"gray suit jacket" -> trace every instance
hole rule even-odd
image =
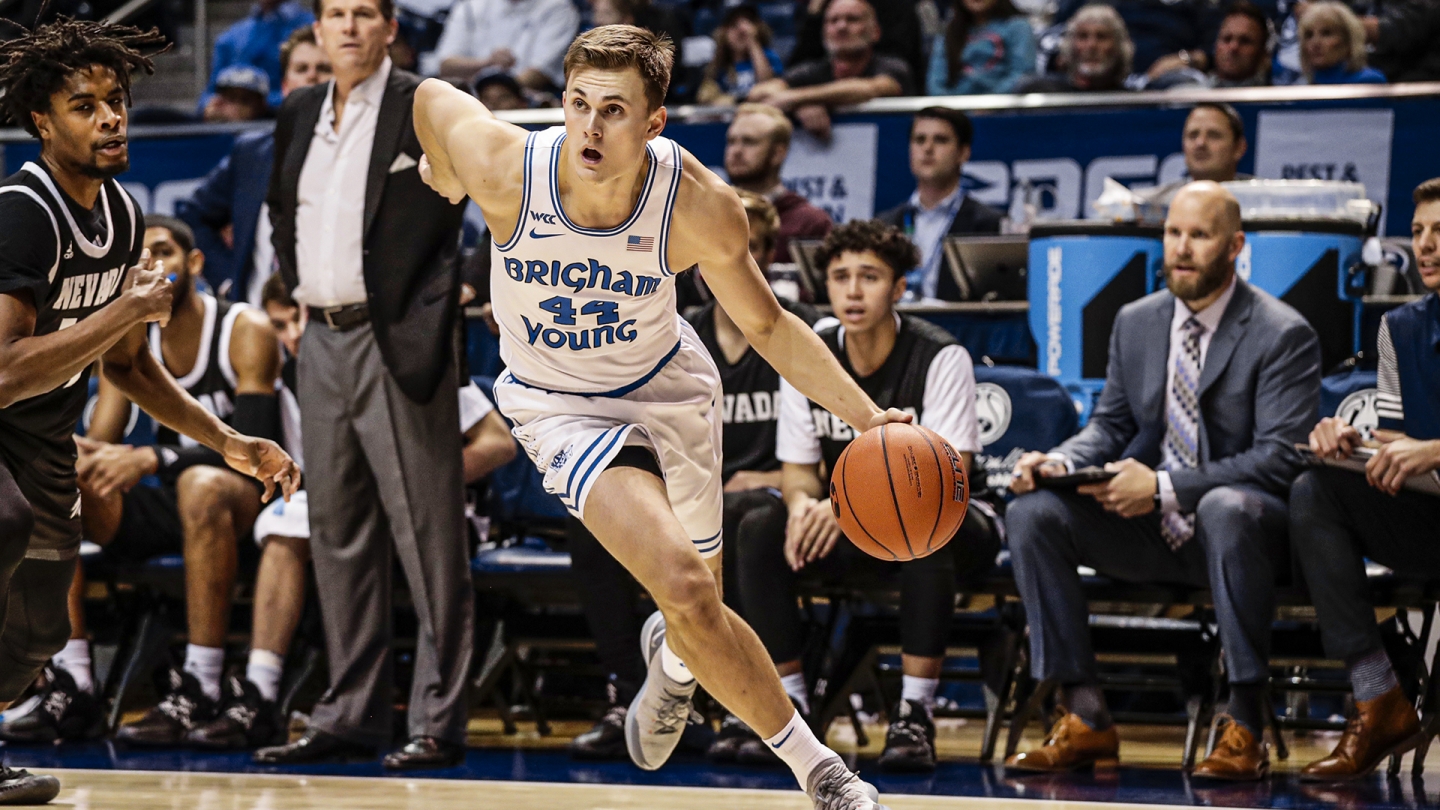
[[[1321,354],[1317,336],[1305,319],[1290,306],[1240,280],[1209,346],[1200,378],[1200,466],[1170,473],[1181,510],[1193,511],[1203,495],[1218,486],[1245,484],[1285,497],[1302,464],[1293,444],[1305,441],[1317,418],[1321,376]],[[1177,301],[1169,291],[1160,291],[1121,308],[1112,331],[1106,383],[1087,426],[1057,449],[1080,467],[1131,457],[1153,468],[1159,465],[1166,426],[1165,412],[1170,326]]]

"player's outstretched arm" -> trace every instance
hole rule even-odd
[[[484,208],[511,193],[523,176],[523,166],[517,158],[522,151],[527,132],[521,128],[498,119],[476,98],[441,80],[429,79],[420,84],[415,93],[413,115],[415,130],[425,153],[420,171],[427,184],[452,202],[459,202],[469,195]]]
[[[73,380],[136,324],[169,318],[171,304],[171,284],[165,279],[163,268],[152,264],[148,251],[143,251],[140,262],[119,282],[125,286],[121,296],[89,317],[45,335],[34,336],[37,313],[32,297],[24,294],[0,294],[0,408],[59,388]]]
[[[269,499],[278,485],[287,499],[298,489],[301,474],[292,459],[274,441],[243,435],[206,410],[180,386],[155,358],[146,342],[145,329],[134,328],[103,356],[103,370],[105,377],[130,399],[161,423],[221,454],[227,464],[238,471],[259,479],[265,486],[265,500]],[[237,368],[237,377],[246,377],[236,389],[240,394],[256,386],[251,368]],[[274,378],[272,374],[269,390],[273,393]],[[257,364],[263,366],[266,361],[262,355]]]
[[[844,370],[806,322],[781,308],[763,275],[748,251],[748,219],[736,193],[687,153],[684,168],[686,178],[676,205],[675,251],[699,264],[707,285],[753,346],[792,386],[860,432],[885,422],[910,421],[911,417],[898,410],[881,411]]]

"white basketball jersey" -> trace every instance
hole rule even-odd
[[[501,331],[501,358],[519,382],[552,391],[617,396],[640,386],[669,361],[680,347],[680,318],[676,310],[674,275],[666,260],[672,211],[681,176],[681,150],[673,141],[659,136],[647,143],[648,169],[636,207],[624,223],[613,229],[586,229],[569,221],[561,207],[557,176],[565,129],[556,127],[529,135],[525,151],[524,189],[520,221],[509,242],[493,245],[491,290],[494,315]]]

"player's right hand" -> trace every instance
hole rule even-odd
[[[1022,494],[1032,491],[1036,488],[1035,475],[1045,476],[1062,474],[1066,471],[1064,464],[1039,451],[1029,451],[1020,458],[1012,472],[1012,478],[1009,489],[1014,494]]]
[[[1335,417],[1326,417],[1320,421],[1312,431],[1309,438],[1309,446],[1311,451],[1322,458],[1348,459],[1353,453],[1363,442],[1359,432],[1354,426],[1343,420]]]
[[[138,264],[128,270],[122,295],[139,304],[143,322],[159,322],[162,327],[168,324],[172,309],[173,285],[166,277],[163,262],[155,262],[147,248],[142,253]]]

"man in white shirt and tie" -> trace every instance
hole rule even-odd
[[[1268,772],[1263,703],[1276,572],[1288,568],[1286,495],[1302,465],[1294,443],[1304,441],[1318,405],[1321,357],[1317,336],[1299,312],[1236,277],[1234,261],[1244,246],[1238,202],[1217,183],[1192,183],[1176,195],[1165,224],[1164,257],[1167,288],[1122,308],[1113,325],[1106,384],[1086,428],[1050,453],[1030,452],[1018,461],[1011,489],[1020,495],[1007,510],[1007,529],[1017,583],[1029,616],[1032,674],[1058,683],[1065,713],[1043,747],[1010,757],[1006,768],[1025,771],[1060,771],[1114,763],[1119,741],[1099,687],[1078,566],[1084,565],[1117,580],[1211,588],[1230,687],[1229,717],[1220,743],[1192,775],[1211,779],[1258,780]],[[1099,464],[1115,475],[1108,481],[1067,489],[1044,487],[1045,477]]]
[[[387,53],[396,31],[393,0],[316,0],[316,35],[333,64],[334,81],[292,93],[277,117],[274,168],[267,197],[277,261],[287,288],[309,316],[298,357],[298,398],[302,417],[312,551],[325,630],[330,683],[300,741],[255,752],[256,762],[284,765],[374,754],[392,743],[391,570],[397,555],[408,581],[419,624],[407,743],[384,758],[387,769],[447,767],[464,758],[466,675],[472,651],[473,599],[464,526],[461,446],[453,428],[459,420],[455,332],[459,284],[457,259],[463,210],[426,187],[417,170],[421,150],[410,117],[419,77],[393,67]]]

